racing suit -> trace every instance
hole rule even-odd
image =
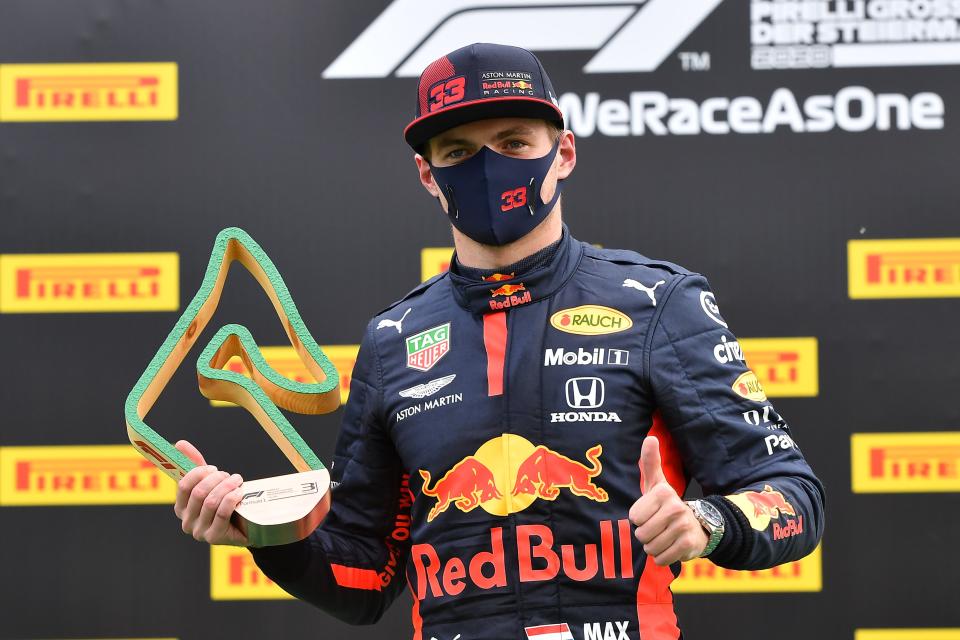
[[[470,280],[457,267],[426,282],[372,319],[362,341],[334,459],[332,509],[321,526],[306,540],[281,547],[251,549],[258,566],[286,591],[348,622],[374,623],[405,586],[412,590],[415,638],[578,640],[609,637],[660,640],[681,638],[669,588],[680,566],[657,567],[636,539],[626,514],[642,493],[638,461],[645,436],[658,435],[666,478],[681,496],[691,476],[724,517],[726,532],[709,559],[731,569],[761,569],[801,558],[815,549],[823,531],[823,489],[744,360],[739,344],[721,316],[706,279],[669,262],[654,261],[631,251],[599,249],[574,239],[566,230],[550,262],[530,272]]]

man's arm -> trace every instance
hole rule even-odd
[[[324,521],[306,540],[286,546],[252,549],[253,557],[260,568],[289,593],[316,606],[345,621],[356,624],[369,624],[377,621],[402,590],[409,537],[409,512],[412,501],[408,481],[382,417],[381,376],[372,327],[368,325],[353,372],[350,393],[335,451],[331,472],[333,483],[331,509]]]
[[[406,476],[381,417],[380,374],[375,342],[368,325],[353,372],[350,394],[337,442],[331,472],[332,484],[331,509],[321,525],[305,540],[282,546],[251,548],[252,557],[264,573],[289,593],[351,624],[370,624],[376,622],[404,587],[404,573],[409,541],[409,511],[412,501]],[[184,531],[213,544],[248,544],[228,522],[242,491],[235,489],[238,478],[200,467],[196,477],[186,476],[181,482],[183,508],[178,512]]]
[[[717,310],[706,279],[698,275],[686,275],[671,284],[660,302],[647,337],[645,374],[667,428],[679,449],[685,469],[697,479],[709,501],[723,514],[726,530],[718,547],[709,556],[714,563],[732,569],[764,569],[809,555],[821,539],[824,523],[824,489],[794,443],[787,424],[780,418],[738,355],[738,346],[728,349],[725,345],[737,342]]]

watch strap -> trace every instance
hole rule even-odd
[[[725,528],[723,520],[723,514],[717,510],[721,518],[721,522],[719,526],[712,524],[704,514],[705,510],[702,505],[705,504],[712,506],[709,502],[698,500],[686,502],[703,528],[708,534],[708,542],[699,557],[705,557],[711,554],[717,547],[724,536]]]
[[[745,515],[731,502],[721,495],[713,495],[703,499],[716,507],[724,517],[725,529],[724,535],[720,542],[710,555],[711,562],[721,567],[739,570],[750,568],[745,564],[752,554],[755,543],[754,533]]]

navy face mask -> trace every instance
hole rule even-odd
[[[541,200],[540,189],[558,151],[559,138],[550,151],[540,158],[523,159],[504,156],[485,146],[466,161],[450,167],[431,167],[434,178],[448,203],[448,216],[455,227],[467,236],[479,243],[498,246],[510,243],[526,235],[544,220],[559,199],[562,183],[558,179],[554,195],[548,203]]]

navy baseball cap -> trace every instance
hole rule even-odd
[[[552,84],[538,58],[528,50],[518,47],[487,43],[476,43],[456,50],[432,62],[421,74],[418,86],[418,99],[415,119],[403,131],[407,143],[416,150],[435,135],[465,123],[477,120],[502,117],[521,117],[542,119],[556,123],[560,128],[564,127],[563,119]]]

